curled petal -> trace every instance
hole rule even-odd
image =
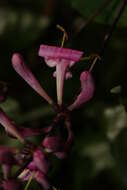
[[[44,45],[40,45],[39,53],[38,51],[39,56],[47,58],[58,59],[63,59],[70,60],[75,62],[80,60],[80,59],[83,54],[83,52],[81,51],[74,50],[66,48],[64,48],[53,46]]]
[[[31,71],[24,62],[24,61],[20,54],[16,53],[14,55],[13,53],[12,59],[12,63],[13,67],[18,74],[33,88],[36,92],[46,100],[49,104],[53,104],[53,100],[52,100],[41,86]]]
[[[11,121],[8,117],[3,111],[4,110],[0,109],[0,124],[4,126],[6,131],[11,135],[17,138],[22,142],[24,142],[24,138],[23,137],[18,130],[15,125],[14,122]]]
[[[63,94],[64,80],[71,77],[71,73],[67,74],[68,72],[68,68],[72,66],[75,62],[79,61],[81,57],[83,54],[83,52],[66,48],[58,47],[53,46],[41,45],[38,54],[40,55],[38,56],[44,57],[45,61],[47,64],[47,65],[51,67],[56,66],[56,78],[57,96],[57,101],[59,105],[62,105],[62,98]]]
[[[47,177],[42,173],[42,172],[39,171],[35,172],[34,178],[37,182],[41,184],[44,189],[44,190],[48,190],[52,187],[51,186],[48,181]]]
[[[48,161],[46,156],[42,151],[38,149],[38,151],[37,149],[34,153],[33,160],[35,165],[38,169],[39,170],[45,174],[47,173],[50,165],[49,161]]]
[[[77,97],[73,104],[68,107],[69,110],[72,110],[79,107],[84,103],[90,100],[93,96],[95,88],[94,81],[92,76],[90,72],[89,71],[86,71],[82,72],[80,77],[81,85],[81,91],[79,95]]]

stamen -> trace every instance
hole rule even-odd
[[[26,185],[24,190],[28,190],[29,187],[33,178],[35,173],[33,171]]]
[[[91,57],[93,56],[94,60],[93,58],[93,62],[91,66],[90,67],[89,71],[90,73],[93,69],[98,59],[101,60],[101,57],[97,54],[93,54]]]
[[[68,39],[68,35],[64,28],[58,24],[57,23],[56,27],[63,32],[63,36],[61,44],[61,47],[63,47],[66,39],[67,41]]]

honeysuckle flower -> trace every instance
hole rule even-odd
[[[36,170],[34,169],[33,171],[29,169],[24,169],[24,171],[18,176],[20,180],[24,181],[28,181],[32,175],[33,177],[33,179],[39,183],[43,188],[44,190],[48,190],[52,187],[51,186],[45,174],[44,174],[38,170]]]
[[[6,114],[1,108],[0,111],[0,124],[5,128],[6,132],[20,140],[22,142],[24,142],[24,138],[23,137],[18,130],[14,122],[10,119],[9,118]]]
[[[29,67],[25,64],[23,59],[21,55],[17,53],[14,53],[12,57],[12,63],[13,67],[18,74],[34,89],[38,94],[46,100],[49,104],[53,104],[53,101],[42,87],[33,74]]]
[[[82,72],[80,76],[81,86],[81,91],[79,95],[77,97],[73,104],[68,107],[69,110],[74,110],[72,109],[78,108],[83,104],[91,99],[93,96],[95,88],[94,82],[91,72],[87,71],[83,71],[85,72]]]
[[[74,50],[66,48],[60,47],[51,46],[45,45],[40,45],[40,48],[38,53],[40,57],[43,57],[46,63],[49,67],[56,67],[56,72],[54,74],[56,77],[57,95],[57,100],[59,105],[63,104],[62,103],[63,90],[64,82],[65,78],[67,78],[71,77],[71,73],[69,72],[69,68],[75,64],[75,62],[79,61],[83,54],[83,52],[81,51]]]
[[[49,160],[48,160],[46,155],[44,154],[46,153],[44,153],[40,150],[39,149],[35,151],[33,155],[33,161],[38,170],[40,170],[42,173],[47,174],[47,173],[49,169],[50,164]]]
[[[49,152],[57,152],[63,149],[64,145],[61,138],[58,136],[49,136],[45,137],[42,143],[42,144],[44,147],[45,149],[46,147],[46,151]]]
[[[50,185],[46,176],[49,169],[50,164],[48,158],[47,160],[47,156],[39,149],[38,149],[34,152],[33,157],[33,159],[24,171],[19,175],[19,178],[23,180],[24,181],[28,181],[33,173],[33,178],[39,183],[42,185],[45,190],[46,190],[50,189]]]

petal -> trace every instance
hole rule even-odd
[[[22,142],[24,142],[24,138],[23,137],[18,130],[15,125],[14,122],[11,121],[8,117],[3,111],[4,110],[0,109],[0,124],[4,126],[6,131],[11,135],[15,137],[21,141]]]
[[[23,127],[19,128],[19,130],[23,137],[28,137],[35,136],[47,133],[51,131],[52,129],[52,127],[51,126],[47,127],[38,129],[34,128],[25,128]]]
[[[73,104],[68,107],[69,110],[72,110],[79,107],[84,103],[90,100],[93,96],[95,88],[94,81],[92,76],[90,72],[86,71],[82,72],[80,77],[81,85],[81,91],[79,95],[77,97]]]
[[[34,163],[38,169],[42,172],[46,174],[48,171],[50,164],[46,156],[42,151],[38,149],[38,151],[37,149],[34,153],[33,159]]]
[[[57,64],[56,69],[56,79],[57,93],[57,101],[60,106],[62,103],[63,92],[64,82],[65,77],[68,66],[68,62],[66,60],[63,59],[62,58],[61,63]]]
[[[61,150],[63,147],[62,139],[58,136],[47,136],[49,137],[45,137],[42,143],[42,144],[48,151],[49,152],[55,152]]]
[[[14,55],[13,53],[12,59],[12,63],[13,67],[18,74],[32,87],[35,91],[47,101],[50,103],[48,104],[53,104],[53,101],[52,100],[41,86],[31,71],[27,66],[28,65],[25,65],[24,61],[21,56],[20,54],[16,53]]]
[[[46,64],[50,67],[55,67],[59,61],[59,59],[55,59],[47,58],[46,56],[45,60]]]
[[[53,46],[44,45],[40,45],[39,53],[38,51],[39,56],[47,58],[58,59],[58,58],[60,59],[64,59],[76,62],[77,60],[78,62],[83,54],[83,52],[81,51],[74,50],[66,48],[64,48]]]
[[[47,177],[42,173],[40,171],[36,171],[38,172],[35,172],[34,178],[37,182],[41,184],[44,189],[44,190],[48,190],[52,187],[51,186],[48,181]]]
[[[72,78],[72,76],[71,72],[67,71],[69,72],[66,72],[65,78],[67,79],[65,80]],[[57,78],[56,77],[56,70],[53,74],[53,77]]]
[[[24,169],[23,172],[17,177],[23,181],[28,181],[32,174],[32,172],[28,169]]]

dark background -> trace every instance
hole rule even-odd
[[[101,5],[105,1],[99,0],[46,0],[48,1],[40,0],[0,0],[0,80],[8,83],[9,87],[8,98],[1,106],[8,114],[14,120],[21,125],[33,127],[47,126],[52,120],[54,113],[50,107],[23,81],[13,69],[11,65],[11,59],[13,52],[20,52],[42,85],[53,98],[56,99],[56,93],[55,80],[52,76],[53,69],[47,67],[43,60],[37,54],[40,44],[54,45],[59,46],[61,42],[62,34],[56,27],[56,23],[62,25],[66,30],[69,37],[69,41],[65,46],[84,51],[86,56],[99,51],[103,44],[104,35],[110,28],[121,1],[117,0],[113,0],[95,19],[79,32],[76,33],[82,23],[88,19]],[[95,94],[92,100],[84,105],[81,109],[74,111],[71,115],[72,124],[75,136],[75,142],[71,153],[66,161],[53,160],[53,168],[49,174],[51,180],[55,187],[61,190],[91,190],[95,189],[99,190],[104,189],[127,190],[127,115],[126,111],[127,99],[127,31],[127,7],[114,32],[111,41],[106,49],[101,63],[96,64],[93,73],[96,86]],[[80,81],[79,79],[81,71],[88,69],[91,64],[87,61],[81,61],[72,68],[73,78],[65,82],[64,97],[64,102],[68,103],[72,102],[80,88]],[[14,140],[10,140],[1,129],[0,138],[1,144],[10,144],[10,146],[21,146]],[[31,139],[37,143],[41,142],[42,136],[37,139]],[[119,92],[113,87],[117,87],[122,90]],[[116,92],[111,94],[111,89]],[[31,185],[30,189],[36,189]]]

